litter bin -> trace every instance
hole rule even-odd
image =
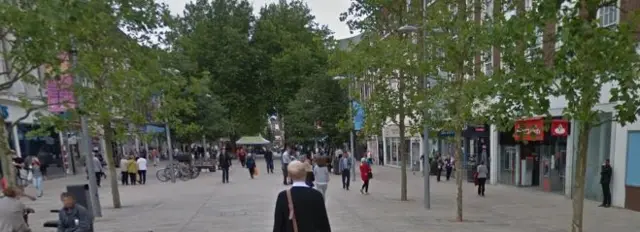
[[[71,194],[75,199],[76,203],[80,205],[85,207],[89,212],[93,212],[93,211],[91,203],[89,196],[90,192],[89,191],[89,185],[87,184],[82,184],[78,185],[68,185],[67,188],[67,193]]]

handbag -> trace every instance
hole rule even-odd
[[[298,232],[298,228],[297,221],[295,216],[294,207],[291,194],[291,189],[287,189],[286,192],[288,204],[289,214],[289,218],[292,222],[293,228],[293,232]]]
[[[368,179],[373,179],[373,175],[372,172],[368,172],[367,175]]]

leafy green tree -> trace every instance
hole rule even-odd
[[[567,100],[567,105],[563,110],[563,117],[577,122],[577,132],[578,144],[573,192],[573,215],[570,232],[581,232],[583,223],[583,204],[585,192],[585,179],[588,143],[591,129],[607,121],[601,118],[603,111],[596,108],[598,104],[604,103],[613,104],[613,120],[623,125],[635,121],[640,103],[640,87],[637,83],[639,58],[636,49],[637,43],[638,13],[621,9],[622,16],[620,22],[613,26],[602,26],[597,11],[604,7],[617,7],[617,1],[594,1],[590,0],[570,1],[543,0],[534,2],[532,10],[524,13],[524,1],[515,1],[517,5],[511,8],[519,8],[519,15],[500,23],[501,32],[508,33],[513,40],[502,42],[503,52],[507,58],[504,62],[510,70],[503,75],[497,75],[495,81],[497,98],[492,108],[495,115],[514,116],[514,109],[521,115],[549,115],[549,97],[562,97]],[[523,43],[513,45],[515,41],[531,41],[540,40],[536,33],[531,33],[534,29],[545,31],[541,44]],[[529,29],[519,32],[515,32],[514,26]],[[558,24],[558,30],[549,29],[552,24]],[[508,49],[512,46],[525,46],[518,49]],[[503,123],[514,119],[504,118]],[[552,49],[540,49],[548,46]],[[610,99],[601,99],[608,95]]]
[[[467,124],[485,124],[485,118],[481,110],[486,103],[486,99],[483,93],[489,85],[487,72],[480,65],[487,58],[483,55],[491,52],[490,41],[491,35],[489,33],[491,25],[484,2],[480,0],[471,1],[463,0],[446,0],[433,2],[426,9],[426,20],[422,21],[422,32],[426,32],[425,45],[427,52],[425,68],[434,87],[424,91],[428,97],[423,107],[430,109],[424,118],[424,122],[429,126],[443,130],[456,132],[453,138],[457,187],[456,208],[456,217],[457,221],[463,221],[463,196],[462,189],[464,172],[462,152],[462,132]],[[473,163],[467,163],[471,168],[475,167]]]
[[[266,109],[264,94],[265,89],[261,87],[261,82],[256,74],[255,68],[256,58],[254,50],[250,45],[251,31],[251,24],[254,22],[251,5],[247,0],[215,0],[210,2],[205,0],[200,0],[186,5],[183,16],[175,17],[170,27],[172,31],[168,36],[168,41],[175,59],[173,67],[184,75],[207,80],[207,91],[191,98],[200,106],[207,105],[207,110],[199,112],[192,118],[187,120],[200,123],[204,120],[209,120],[201,129],[213,137],[228,136],[234,141],[241,135],[250,134],[255,134],[261,131],[266,121],[264,117]]]
[[[332,78],[325,75],[311,78],[305,81],[302,88],[298,92],[294,100],[289,102],[287,111],[289,112],[288,123],[288,140],[298,143],[313,141],[322,137],[334,138],[341,135],[340,121],[344,120],[348,120],[348,101],[347,91],[341,87],[340,83]]]
[[[363,82],[373,86],[371,96],[363,102],[366,113],[365,124],[365,131],[376,134],[385,125],[394,124],[398,126],[399,130],[400,141],[405,141],[407,133],[414,132],[419,126],[417,113],[421,99],[420,88],[421,78],[420,71],[422,67],[414,52],[415,46],[409,35],[398,33],[397,29],[413,20],[417,14],[407,11],[406,5],[399,1],[354,1],[348,13],[343,14],[342,20],[348,22],[352,30],[364,30],[363,40],[346,52],[337,52],[333,61],[338,68],[334,72],[356,79],[356,83]],[[398,158],[401,163],[401,189],[400,200],[407,201],[407,163],[408,157],[406,143],[401,142],[399,146],[400,153]],[[362,15],[370,15],[365,18],[357,18]]]
[[[145,119],[141,102],[147,102],[152,92],[148,87],[153,86],[161,79],[159,73],[156,50],[145,47],[139,44],[148,42],[148,35],[161,26],[165,8],[151,0],[133,2],[125,1],[91,1],[87,2],[69,1],[35,1],[33,7],[26,7],[22,5],[3,5],[3,11],[11,14],[3,14],[2,25],[9,25],[8,31],[18,39],[10,42],[14,45],[10,51],[16,57],[22,58],[18,67],[26,65],[48,65],[47,75],[44,81],[71,74],[78,82],[70,87],[81,104],[77,108],[69,109],[73,119],[80,115],[86,116],[91,124],[105,132],[104,136],[107,140],[107,144],[111,144],[112,128],[117,127],[123,128],[131,122],[142,123]],[[111,147],[107,145],[106,158],[109,168],[114,208],[119,208],[121,204],[118,190],[117,177]],[[59,128],[68,128],[69,120],[62,120],[56,115],[42,115],[39,120],[43,127],[52,126]],[[124,28],[131,34],[126,34],[118,29]],[[114,119],[126,120],[111,121]],[[122,121],[126,123],[116,123]]]
[[[267,5],[260,10],[260,14],[255,23],[251,44],[256,53],[255,74],[259,81],[266,103],[267,109],[274,109],[287,128],[282,128],[288,131],[288,104],[296,95],[308,79],[326,75],[328,58],[328,46],[330,31],[324,26],[319,26],[315,21],[315,17],[311,15],[310,9],[300,0],[288,1],[282,0],[277,3]]]

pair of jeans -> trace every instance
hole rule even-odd
[[[129,180],[128,174],[129,173],[125,171],[121,171],[121,181],[122,185],[128,185],[129,183],[128,178]]]
[[[103,174],[102,172],[95,172],[96,179],[96,183],[99,188],[101,185],[101,181]]]
[[[252,168],[248,168],[250,176],[250,178],[252,178],[253,180],[255,173],[255,167],[250,167]]]
[[[128,173],[131,185],[136,185],[137,181],[137,177],[136,179],[137,173]]]
[[[146,184],[146,176],[147,170],[139,170],[138,173],[140,177],[140,183],[142,184]]]
[[[485,190],[486,182],[487,178],[478,178],[478,195],[484,196],[485,194]]]
[[[223,167],[221,168],[222,172],[222,182],[224,183],[228,183],[229,181],[229,167]]]
[[[602,205],[605,206],[610,206],[611,204],[611,195],[610,184],[608,183],[602,183],[601,186],[602,184],[603,197],[603,201]]]
[[[369,183],[370,180],[364,180],[362,185],[361,190],[362,192],[364,189],[364,192],[368,193]]]
[[[288,174],[288,163],[283,163],[282,169],[283,173],[283,184],[287,185],[288,183],[289,185],[289,181],[287,180]]]
[[[347,190],[349,189],[350,179],[350,174],[349,169],[345,169],[343,170],[342,171],[342,178],[343,188]]]
[[[274,167],[274,165],[273,160],[266,160],[266,167],[267,173],[273,173]]]
[[[326,202],[326,192],[328,187],[328,183],[317,183],[316,182],[315,187],[322,195]]]
[[[33,180],[33,184],[37,191],[37,196],[39,197],[43,195],[43,188],[42,184],[43,180],[43,176],[34,176],[32,182]]]

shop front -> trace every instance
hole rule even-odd
[[[483,163],[490,169],[490,158],[491,160],[490,151],[490,126],[485,124],[483,125],[467,125],[464,130],[462,134],[464,138],[464,156],[463,164],[467,171],[467,180],[473,180],[473,174],[478,164]]]
[[[547,192],[553,192],[564,194],[567,141],[569,133],[570,123],[558,117],[551,120],[546,120],[543,118],[530,118],[516,121],[514,128],[507,132],[503,132],[499,133],[499,159],[498,182],[502,184],[511,185],[522,187],[535,187]]]
[[[408,155],[407,165],[408,164],[409,169],[420,168],[421,144],[421,139],[420,135],[412,135],[407,132],[404,141],[400,141],[400,135],[398,125],[389,125],[383,128],[383,142],[384,164],[395,167],[400,167],[402,163],[402,155],[403,153]],[[400,144],[404,142],[404,151],[400,151]]]

